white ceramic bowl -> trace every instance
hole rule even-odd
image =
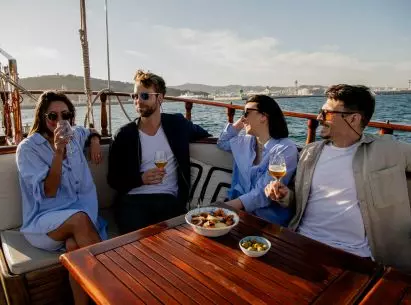
[[[233,211],[227,209],[214,206],[215,207],[206,207],[196,208],[190,211],[185,215],[185,219],[188,224],[193,228],[195,232],[201,235],[209,237],[216,237],[221,236],[226,234],[234,227],[239,223],[239,216]],[[218,209],[222,209],[226,215],[234,215],[233,219],[234,223],[230,226],[225,227],[221,228],[206,228],[192,224],[191,221],[192,215],[199,214],[203,212],[213,212]]]
[[[264,255],[270,250],[271,246],[271,245],[270,241],[263,237],[257,236],[248,236],[240,240],[239,245],[240,249],[248,256],[253,257],[260,257]],[[242,243],[250,240],[254,240],[260,243],[267,245],[267,249],[263,251],[258,251],[248,250],[242,246]]]

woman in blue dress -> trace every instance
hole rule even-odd
[[[287,185],[293,176],[297,166],[298,151],[294,142],[288,138],[288,128],[283,113],[274,99],[264,95],[255,95],[246,101],[243,116],[233,124],[228,123],[220,136],[217,144],[220,149],[231,152],[233,156],[233,171],[231,188],[228,193],[229,201],[224,203],[235,208],[244,210],[271,222],[286,226],[292,216],[292,211],[265,197],[264,188],[272,179],[269,175],[268,171],[270,155],[282,155],[286,161],[287,173],[282,182]],[[245,134],[240,134],[241,129],[245,129]]]
[[[28,242],[34,246],[49,251],[73,250],[93,244],[107,238],[104,221],[98,217],[98,204],[96,190],[84,153],[86,143],[90,145],[90,153],[92,161],[96,163],[101,163],[100,136],[95,131],[78,126],[72,127],[73,131],[71,138],[63,137],[63,128],[59,122],[66,120],[73,126],[75,113],[75,108],[66,95],[53,91],[47,91],[40,96],[36,106],[34,122],[28,137],[21,142],[17,149],[16,158],[22,197],[23,222],[21,230]],[[75,304],[87,304],[90,300],[77,283],[71,279]]]

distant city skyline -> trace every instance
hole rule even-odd
[[[242,0],[192,0],[156,1],[128,0],[118,1],[108,0],[110,45],[111,79],[130,82],[137,68],[148,69],[163,76],[170,87],[188,83],[206,84],[214,86],[235,85],[253,86],[254,85],[292,87],[296,79],[302,85],[328,85],[336,83],[363,84],[374,87],[387,87],[408,88],[408,82],[411,78],[411,17],[411,1],[403,0],[392,2],[381,0],[337,0],[285,1],[263,0],[248,1]],[[1,2],[2,23],[10,26],[2,27],[0,47],[17,59],[20,77],[59,74],[83,75],[80,41],[78,31],[80,24],[79,1],[67,0],[39,0],[35,2],[23,0]],[[86,0],[91,69],[91,77],[107,79],[104,0]]]

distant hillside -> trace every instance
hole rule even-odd
[[[70,75],[44,75],[44,76],[21,78],[18,82],[28,90],[62,89],[63,90],[84,90],[84,78],[80,76]],[[133,84],[125,82],[117,81],[111,81],[111,90],[119,92],[133,92]],[[107,80],[91,78],[91,90],[98,91],[102,89],[107,88]],[[172,88],[167,88],[167,95],[174,96],[178,96],[185,92],[183,91]]]
[[[54,89],[71,90],[84,90],[83,76],[67,75],[48,75],[33,77],[23,78],[18,81],[27,89],[36,90]],[[172,96],[179,96],[189,91],[195,94],[205,94],[239,93],[241,89],[245,92],[250,91],[260,92],[267,88],[266,86],[246,86],[238,85],[216,86],[210,86],[208,85],[187,83],[179,86],[172,86],[167,88],[167,95]],[[111,87],[113,91],[122,92],[133,92],[133,83],[117,81],[111,81]],[[91,78],[91,90],[98,91],[107,87],[107,81],[101,79]],[[300,85],[299,89],[307,88],[313,90],[317,89],[322,94],[325,86]],[[276,87],[272,86],[268,89],[275,91],[293,87]]]

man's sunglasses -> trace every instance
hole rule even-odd
[[[260,111],[257,109],[253,108],[249,108],[243,111],[243,117],[246,118],[247,118],[250,113],[248,112],[253,111]]]
[[[45,114],[46,118],[51,121],[57,121],[59,117],[59,113],[55,112],[50,112]],[[64,111],[60,113],[60,115],[62,120],[71,120],[73,117],[73,113],[68,111]]]
[[[319,113],[320,117],[324,119],[325,120],[327,120],[327,115],[330,114],[343,114],[341,115],[348,114],[353,114],[357,112],[353,112],[337,111],[322,109],[320,109]]]
[[[148,93],[142,92],[144,93],[134,93],[130,94],[131,98],[134,100],[139,99],[145,101],[147,101],[150,97],[150,95],[158,95],[161,93]]]

